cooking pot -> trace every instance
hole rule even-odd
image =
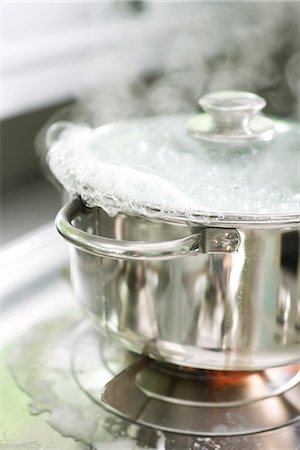
[[[160,205],[148,204],[135,211],[134,201],[122,211],[122,200],[109,198],[110,205],[115,201],[119,211],[113,215],[100,204],[93,205],[89,198],[84,197],[86,182],[83,190],[77,189],[70,190],[71,194],[78,194],[58,214],[56,222],[58,231],[71,245],[71,271],[74,290],[84,309],[103,333],[118,340],[128,349],[137,353],[143,353],[157,360],[189,367],[226,370],[257,370],[299,362],[300,356],[300,211],[293,202],[290,211],[287,196],[287,205],[273,205],[269,210],[251,210],[251,203],[241,211],[206,210],[200,211],[182,211],[178,208],[165,209],[163,215]],[[286,143],[286,159],[292,162],[292,169],[284,180],[293,199],[297,200],[300,174],[299,147],[292,146],[289,153],[289,136],[294,133],[294,141],[300,136],[297,125],[272,120],[264,115],[255,115],[265,104],[264,100],[253,94],[234,92],[208,94],[201,101],[201,106],[207,111],[188,121],[185,133],[195,146],[200,142],[209,149],[220,148],[220,159],[224,156],[223,150],[230,151],[229,166],[250,146],[252,158],[256,158],[257,147],[263,152],[265,147],[271,151],[277,138]],[[112,132],[111,128],[100,127],[100,138],[107,132],[109,136]],[[157,127],[163,119],[157,118]],[[149,119],[143,119],[145,127]],[[128,124],[122,123],[122,131]]]

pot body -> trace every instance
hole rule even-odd
[[[145,260],[117,259],[95,255],[74,246],[71,250],[71,266],[72,280],[77,297],[84,309],[104,334],[117,338],[128,349],[138,353],[144,353],[158,360],[191,367],[226,370],[256,370],[299,362],[300,358],[300,226],[279,228],[238,228],[241,241],[238,251],[232,253],[200,254],[165,260]],[[76,228],[90,233],[118,240],[155,242],[179,238],[191,233],[190,227],[186,224],[175,224],[119,214],[112,218],[99,208],[84,208],[73,222]]]

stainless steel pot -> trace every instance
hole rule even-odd
[[[156,359],[186,366],[212,369],[257,370],[275,366],[291,364],[299,361],[300,345],[300,224],[271,226],[267,224],[251,226],[236,223],[229,228],[207,227],[184,223],[152,220],[121,214],[111,218],[100,208],[86,208],[78,198],[65,205],[58,215],[56,224],[59,232],[72,244],[71,255],[72,280],[76,294],[84,308],[105,334],[117,338],[129,349],[135,352],[144,353]]]
[[[102,332],[119,340],[127,348],[138,353],[144,353],[158,360],[190,367],[226,370],[257,370],[300,362],[300,214],[268,214],[257,216],[241,214],[224,214],[221,219],[213,214],[196,214],[188,219],[182,215],[166,217],[162,220],[147,218],[141,215],[119,213],[111,218],[101,207],[87,208],[79,197],[62,208],[56,222],[59,233],[71,244],[71,265],[73,285],[80,302]],[[272,121],[264,116],[253,117],[255,113],[264,106],[264,101],[251,94],[223,94],[205,97],[201,104],[207,110],[213,112],[214,120],[204,114],[188,124],[189,133],[198,138],[221,143],[225,136],[227,141],[236,142],[255,139],[272,140],[274,132]]]

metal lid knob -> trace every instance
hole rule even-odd
[[[257,114],[266,106],[266,101],[261,97],[255,94],[241,91],[220,91],[222,92],[211,93],[204,96],[199,100],[199,104],[206,113],[197,116],[191,119],[187,125],[188,132],[195,137],[215,141],[239,140],[250,139],[268,140],[272,138],[274,133],[273,121],[265,116]]]

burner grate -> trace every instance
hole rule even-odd
[[[165,431],[203,436],[229,436],[246,435],[279,428],[295,422],[300,419],[300,366],[295,365],[283,368],[274,368],[259,372],[222,372],[194,369],[189,370],[167,364],[163,365],[145,357],[134,355],[123,349],[117,342],[101,340],[101,347],[98,340],[87,332],[80,336],[74,348],[72,360],[73,374],[79,386],[92,400],[118,415],[136,423]],[[93,361],[86,366],[83,364],[86,347],[93,356]]]

